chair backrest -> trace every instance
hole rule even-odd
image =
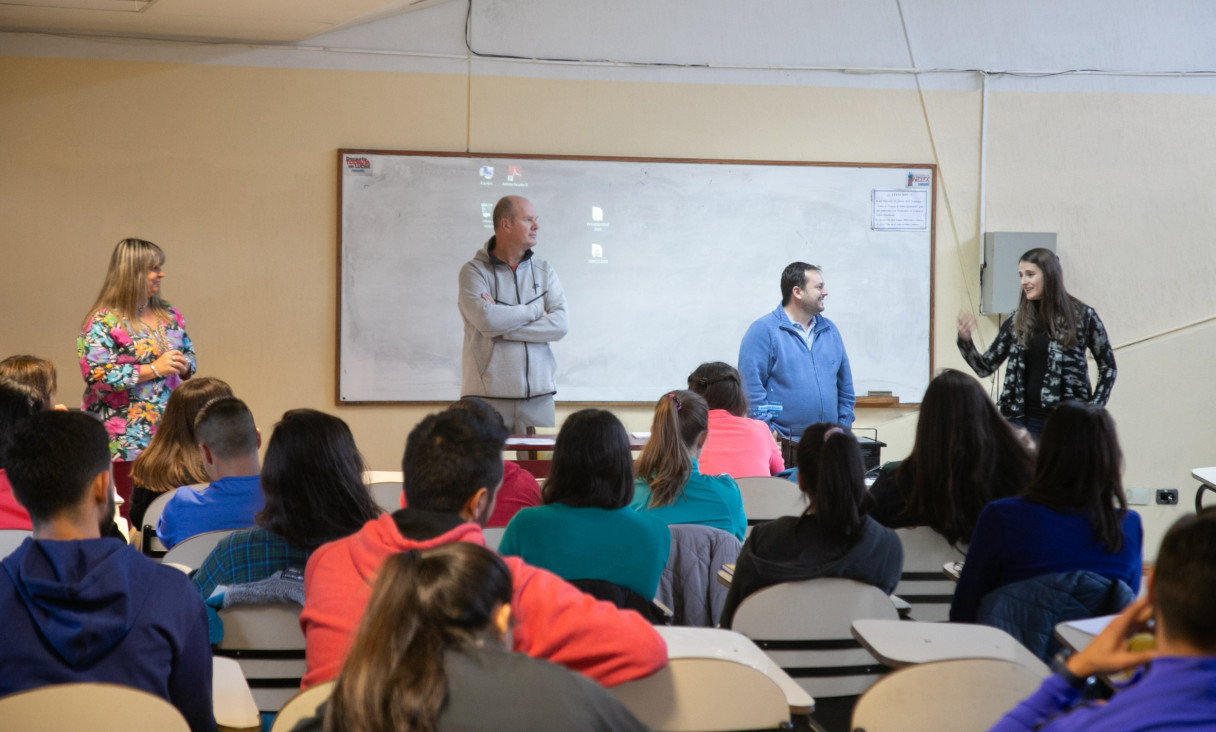
[[[898,620],[898,614],[889,597],[876,587],[851,580],[836,578],[819,579],[783,583],[760,590],[744,599],[733,616],[732,629],[748,637],[814,697],[854,696],[863,692],[887,670],[852,637],[852,621],[869,618]]]
[[[364,471],[363,480],[367,485],[380,482],[403,482],[403,473],[400,471],[370,471]]]
[[[6,557],[10,554],[27,538],[32,536],[32,531],[15,529],[0,530],[0,558]]]
[[[221,539],[233,533],[237,529],[225,529],[201,533],[188,538],[167,551],[161,558],[161,563],[173,563],[193,569],[199,568]]]
[[[612,687],[608,691],[619,700],[642,722],[657,732],[750,730],[782,728],[790,723],[790,711],[786,696],[778,685],[761,671],[734,661],[712,658],[678,658],[670,660],[666,667],[651,676]]]
[[[386,512],[390,513],[400,510],[403,491],[403,484],[401,480],[394,481],[384,481],[372,482],[367,486],[374,501]]]
[[[989,729],[1023,699],[1035,691],[1043,681],[1035,673],[1012,661],[993,659],[959,659],[920,664],[903,668],[884,677],[863,694],[856,704],[852,718],[852,729],[858,732],[969,732]]]
[[[807,508],[806,498],[795,482],[783,478],[773,477],[744,477],[735,480],[739,486],[748,525],[751,526],[783,516],[800,516]]]
[[[573,579],[568,582],[583,592],[603,601],[609,602],[622,609],[632,610],[638,613],[649,622],[656,625],[669,625],[672,617],[663,608],[657,605],[651,600],[624,586],[600,579]]]
[[[176,491],[170,490],[157,496],[149,505],[146,510],[140,526],[134,528],[140,531],[140,537],[141,551],[147,556],[157,561],[161,560],[167,549],[156,534],[156,528],[165,507]],[[206,488],[207,484],[195,484],[187,486],[199,492]]]
[[[298,691],[305,670],[304,637],[299,625],[300,605],[285,603],[266,604],[238,604],[220,610],[218,614],[224,625],[224,638],[214,649],[215,655],[232,657],[238,661],[260,711],[265,712],[276,712]]]
[[[331,696],[336,681],[329,681],[299,692],[290,698],[282,707],[274,719],[270,732],[289,732],[302,719],[314,716],[321,704]]]
[[[133,729],[147,729],[162,732],[189,732],[189,725],[180,712],[166,700],[142,690],[108,683],[74,683],[46,686],[0,698],[0,716],[6,729],[46,732],[77,732],[84,729],[93,732],[129,732]]]
[[[497,551],[505,532],[505,527],[497,527],[495,528],[483,527],[482,532],[487,548],[493,551]]]
[[[919,621],[940,622],[949,620],[949,611],[956,583],[945,576],[942,568],[945,563],[965,561],[965,551],[952,547],[946,538],[928,526],[895,529],[895,533],[899,538],[903,547],[904,559],[903,572],[894,593],[911,605],[911,617]]]

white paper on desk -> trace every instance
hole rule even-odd
[[[554,442],[553,437],[510,437],[505,443],[507,447],[526,446],[552,446]]]
[[[633,438],[640,439],[649,439],[652,433],[648,431],[643,432],[631,432],[630,434]]]
[[[1079,631],[1096,636],[1118,615],[1109,615],[1100,617],[1069,621],[1067,625]]]

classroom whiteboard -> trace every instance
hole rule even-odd
[[[906,403],[919,402],[931,376],[935,165],[856,165],[453,154],[343,150],[339,154],[341,196],[338,397],[341,403],[450,401],[459,397],[463,327],[457,307],[458,271],[493,234],[490,212],[501,195],[522,195],[535,203],[540,225],[535,255],[552,263],[568,297],[569,335],[552,346],[558,365],[558,402],[651,402],[670,389],[685,387],[687,376],[700,362],[720,360],[737,365],[738,345],[749,323],[780,305],[779,273],[792,260],[821,265],[829,294],[824,314],[839,326],[850,358],[857,395],[889,391]]]

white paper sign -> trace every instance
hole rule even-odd
[[[872,193],[872,219],[871,228],[876,231],[927,231],[929,222],[928,190],[881,190],[875,189]]]

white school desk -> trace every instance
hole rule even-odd
[[[739,633],[725,629],[670,626],[656,626],[655,630],[663,637],[667,645],[669,659],[688,658],[715,658],[733,661],[759,670],[775,682],[784,691],[792,714],[806,714],[814,709],[814,699],[748,638]]]
[[[1049,667],[1005,631],[989,626],[957,623],[943,623],[890,620],[864,619],[853,622],[852,631],[854,638],[883,664],[895,668],[935,661],[970,658],[992,658],[1012,661],[1032,671],[1042,679],[1050,675]]]
[[[1197,480],[1211,488],[1216,489],[1216,467],[1194,468],[1191,474]]]
[[[213,713],[218,727],[221,732],[228,730],[259,730],[261,726],[261,717],[247,682],[236,659],[221,657],[213,657]]]
[[[1084,649],[1117,615],[1113,614],[1099,617],[1058,623],[1054,628],[1054,635],[1064,646],[1075,652]]]

